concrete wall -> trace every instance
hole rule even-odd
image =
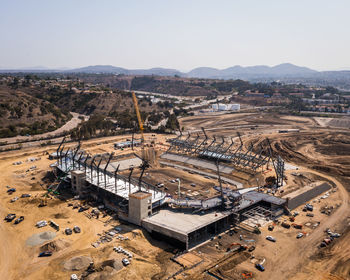
[[[82,195],[85,190],[86,184],[85,172],[78,170],[74,170],[72,171],[71,172],[71,184],[73,192],[77,193],[80,195]]]
[[[152,204],[151,199],[152,195],[149,193],[143,193],[139,192],[141,193],[130,194],[129,196],[128,219],[130,222],[140,226],[141,224],[141,220],[147,217],[152,214]]]
[[[305,203],[311,200],[324,192],[329,191],[327,190],[331,189],[331,185],[328,183],[324,183],[320,185],[315,187],[314,188],[303,193],[293,198],[288,201],[288,207],[291,211],[292,210]]]

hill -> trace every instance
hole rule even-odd
[[[66,123],[71,117],[69,111],[59,108],[53,104],[45,100],[42,100],[26,92],[26,90],[18,89],[14,89],[0,84],[0,137],[9,137],[18,135],[37,134],[54,130]]]
[[[237,78],[244,78],[248,79],[260,77],[303,77],[312,75],[318,73],[317,71],[304,67],[297,66],[289,63],[285,63],[271,67],[262,65],[263,66],[248,66],[250,67],[235,66],[221,70],[213,68],[202,67],[194,69],[186,74],[188,77],[207,78],[222,78],[226,79]]]
[[[10,76],[0,79],[0,138],[5,138],[20,135],[33,135],[40,134],[52,131],[62,126],[72,117],[70,113],[71,112],[94,116],[93,121],[102,123],[110,118],[114,119],[113,128],[134,128],[137,122],[135,114],[133,102],[130,93],[117,89],[112,90],[108,87],[94,84],[85,85],[83,81],[55,78],[40,78],[35,75],[27,75],[23,77],[15,76]],[[169,108],[169,104],[163,105],[164,102],[152,103],[149,98],[141,98],[139,102],[140,111],[144,120],[149,119],[151,125],[157,124]],[[117,76],[108,74],[113,77]]]
[[[166,76],[183,75],[180,71],[173,69],[159,68],[145,69],[141,69],[129,70],[124,68],[112,66],[110,65],[97,65],[93,66],[90,66],[79,68],[64,71],[67,73],[111,73],[119,75],[155,75]]]

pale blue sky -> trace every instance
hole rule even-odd
[[[320,70],[350,68],[350,0],[226,0],[147,0],[141,1],[123,0],[0,0],[0,67],[20,67],[45,66],[53,68],[60,67],[80,67],[89,65],[106,64],[133,69],[157,67],[175,68],[184,71],[201,66],[224,68],[236,65],[274,65],[287,62]]]

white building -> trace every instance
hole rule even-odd
[[[239,111],[240,109],[240,104],[226,104],[218,103],[220,104],[214,103],[216,104],[212,104],[212,109],[215,111]]]

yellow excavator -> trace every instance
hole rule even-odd
[[[139,109],[138,104],[138,103],[135,92],[133,90],[132,93],[132,97],[138,122],[141,136],[141,144],[142,156],[144,159],[144,143],[145,141],[143,131],[144,130],[143,123]]]

